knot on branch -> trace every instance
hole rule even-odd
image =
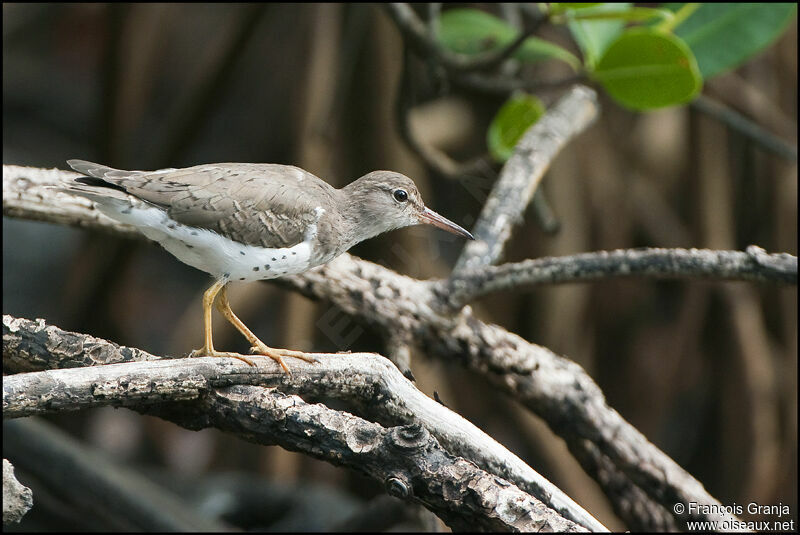
[[[360,425],[353,428],[353,433],[347,436],[346,441],[348,446],[353,452],[360,453],[367,453],[379,446],[381,436],[381,431],[379,427],[374,425]]]
[[[395,448],[404,451],[410,451],[423,448],[429,442],[430,438],[430,433],[423,427],[421,423],[418,422],[404,426],[396,427],[392,429],[389,435],[390,444]]]

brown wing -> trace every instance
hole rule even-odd
[[[310,173],[296,167],[276,164],[252,164],[234,163],[208,164],[182,169],[174,169],[151,172],[118,170],[84,161],[70,159],[69,164],[77,171],[103,181],[107,187],[114,187],[163,209],[175,220],[186,225],[213,230],[224,236],[246,244],[270,247],[289,247],[303,241],[307,227],[318,220],[315,208],[333,203],[337,190]]]

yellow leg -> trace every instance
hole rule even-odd
[[[284,370],[287,374],[291,375],[290,370],[284,361],[282,357],[294,357],[309,362],[317,362],[313,356],[303,352],[285,349],[278,349],[269,347],[257,338],[249,329],[235,314],[230,307],[227,296],[224,284],[218,291],[218,298],[216,302],[217,308],[220,312],[252,345],[251,352],[255,354],[269,357],[276,361]]]
[[[243,361],[252,366],[257,366],[254,362],[248,358],[237,353],[229,352],[221,352],[214,349],[212,337],[212,306],[216,297],[221,291],[223,292],[228,281],[222,280],[218,280],[203,294],[203,301],[205,340],[203,348],[193,351],[190,356],[194,357],[199,356],[232,357]]]

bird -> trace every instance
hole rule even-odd
[[[204,346],[191,352],[190,356],[233,357],[255,367],[253,360],[242,354],[216,350],[213,343],[211,318],[213,306],[249,341],[251,355],[268,357],[277,362],[286,374],[292,375],[284,356],[316,363],[316,357],[301,351],[268,347],[232,312],[225,289],[230,282],[250,282],[301,273],[332,260],[360,242],[391,230],[418,224],[429,224],[468,239],[475,239],[467,230],[426,207],[413,181],[401,173],[382,170],[371,172],[338,189],[309,172],[292,165],[253,163],[222,163],[146,171],[126,171],[78,159],[67,160],[70,167],[82,175],[64,183],[58,190],[89,199],[106,216],[134,227],[149,239],[156,242],[182,262],[211,275],[215,282],[203,293]]]

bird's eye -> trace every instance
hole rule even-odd
[[[393,196],[395,200],[401,203],[402,203],[406,202],[408,198],[408,194],[405,190],[401,189],[398,189],[393,192]]]

